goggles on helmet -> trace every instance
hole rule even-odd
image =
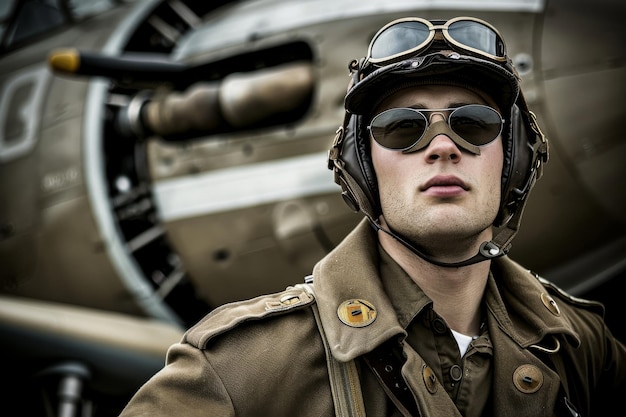
[[[372,39],[364,65],[373,64],[377,66],[385,65],[416,55],[430,46],[436,38],[440,40],[441,36],[437,36],[437,30],[441,33],[444,41],[453,49],[487,58],[493,61],[502,62],[507,61],[505,42],[497,30],[490,24],[480,19],[469,17],[458,17],[439,24],[420,18],[413,17],[399,19],[391,22],[380,29]]]
[[[432,113],[442,114],[446,112],[450,112],[447,118],[448,125],[453,132],[471,145],[478,146],[486,145],[496,139],[502,132],[504,121],[499,113],[489,106],[477,104],[470,104],[455,108],[433,109],[393,108],[382,112],[374,116],[368,128],[373,139],[384,148],[401,151],[409,150],[422,139],[429,127],[429,120],[425,113]]]

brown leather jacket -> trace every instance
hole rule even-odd
[[[338,363],[356,363],[361,383],[354,385],[356,397],[365,408],[355,410],[353,415],[402,416],[401,412],[389,399],[360,357],[389,339],[406,335],[386,294],[382,291],[377,268],[378,256],[377,239],[365,221],[314,268],[315,298],[301,286],[291,287],[282,292],[218,307],[187,332],[180,343],[172,346],[168,353],[166,366],[140,389],[122,412],[122,416],[333,416],[335,410],[328,369]],[[492,261],[491,271],[498,288],[499,299],[487,303],[489,334],[494,347],[493,378],[491,402],[491,415],[525,417],[568,415],[560,402],[566,394],[583,417],[606,415],[621,406],[620,394],[626,393],[626,348],[613,338],[602,320],[602,305],[570,297],[505,257]],[[461,416],[453,402],[438,382],[426,378],[424,361],[406,342],[402,348],[406,359],[401,371],[422,416]],[[347,325],[338,318],[338,306],[350,299],[366,300],[375,310],[375,319],[365,327]],[[316,308],[326,337],[321,337],[314,315]],[[332,352],[333,359],[327,360],[326,348]]]

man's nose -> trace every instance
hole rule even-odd
[[[461,161],[462,153],[453,140],[444,133],[440,133],[435,136],[426,148],[424,156],[427,162],[434,162],[440,160],[450,160],[454,162]]]

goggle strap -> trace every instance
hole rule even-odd
[[[538,180],[543,174],[543,164],[548,162],[549,158],[549,145],[546,137],[540,127],[536,115],[532,111],[528,111],[529,124],[536,135],[537,139],[534,146],[533,145],[534,154],[537,155],[536,169],[537,173],[535,180]]]
[[[343,121],[341,125],[337,128],[331,147],[328,152],[328,158],[327,165],[329,170],[333,170],[337,171],[341,167],[337,168],[337,167],[343,145],[343,143],[348,126],[351,115],[347,112],[345,112]]]

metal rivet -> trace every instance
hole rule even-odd
[[[284,305],[291,305],[296,303],[300,301],[299,297],[294,295],[285,295],[280,299],[280,303]]]

